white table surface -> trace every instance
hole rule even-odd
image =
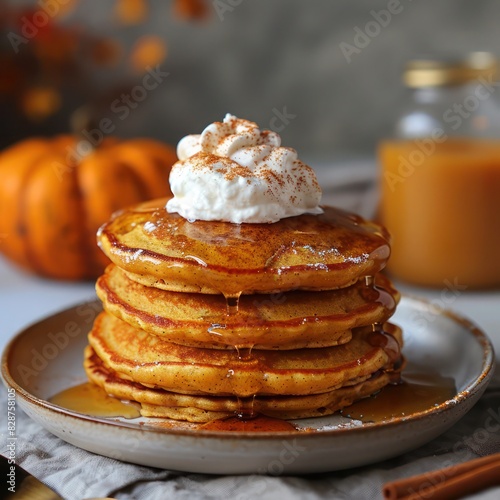
[[[0,346],[2,350],[10,338],[18,331],[32,323],[72,305],[95,297],[94,283],[90,282],[77,283],[51,280],[38,277],[28,273],[16,267],[0,255]]]

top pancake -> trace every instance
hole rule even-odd
[[[165,210],[166,199],[159,199],[119,212],[99,230],[98,241],[104,253],[132,279],[145,285],[178,292],[222,293],[226,296],[255,293],[268,293],[295,289],[328,290],[349,286],[363,276],[374,275],[384,267],[390,253],[387,233],[385,229],[356,215],[334,208],[326,207],[323,215],[308,215],[286,218],[272,224],[241,224],[201,221],[190,222],[177,214],[170,214]]]

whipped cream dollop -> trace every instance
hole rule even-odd
[[[170,186],[174,197],[167,202],[166,208],[168,212],[176,212],[188,220],[224,221],[236,223],[273,223],[281,219],[306,213],[319,214],[323,212],[320,207],[321,191],[314,171],[299,160],[294,149],[281,146],[281,138],[277,133],[269,130],[260,130],[256,123],[227,114],[222,122],[215,122],[206,127],[200,135],[189,135],[180,140],[177,149],[178,161],[172,168],[170,175]]]

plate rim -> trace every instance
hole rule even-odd
[[[362,434],[378,428],[389,429],[419,421],[424,418],[435,417],[452,410],[456,405],[465,401],[478,391],[484,391],[492,377],[495,366],[495,358],[493,344],[485,332],[471,320],[453,310],[439,307],[430,300],[410,294],[402,293],[401,299],[439,315],[443,315],[466,330],[480,346],[483,354],[480,374],[464,388],[451,398],[434,407],[402,417],[396,417],[379,422],[365,422],[361,425],[331,428],[312,432],[300,429],[296,431],[232,431],[197,429],[166,428],[144,425],[82,414],[56,405],[34,395],[16,382],[10,373],[9,359],[15,349],[16,344],[32,329],[52,318],[65,314],[84,305],[100,303],[98,299],[84,301],[68,307],[33,322],[23,328],[9,340],[2,353],[1,360],[1,373],[4,386],[13,388],[26,404],[33,404],[58,415],[113,428],[120,428],[140,432],[212,439],[274,440],[289,437],[300,440],[316,437],[328,437],[349,434]]]

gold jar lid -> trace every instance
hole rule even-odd
[[[456,85],[462,84],[468,81],[483,77],[496,79],[498,75],[498,60],[492,53],[486,52],[472,52],[461,58],[421,58],[412,60],[408,62],[405,68],[403,76],[403,80],[406,86],[413,88],[441,86]]]

